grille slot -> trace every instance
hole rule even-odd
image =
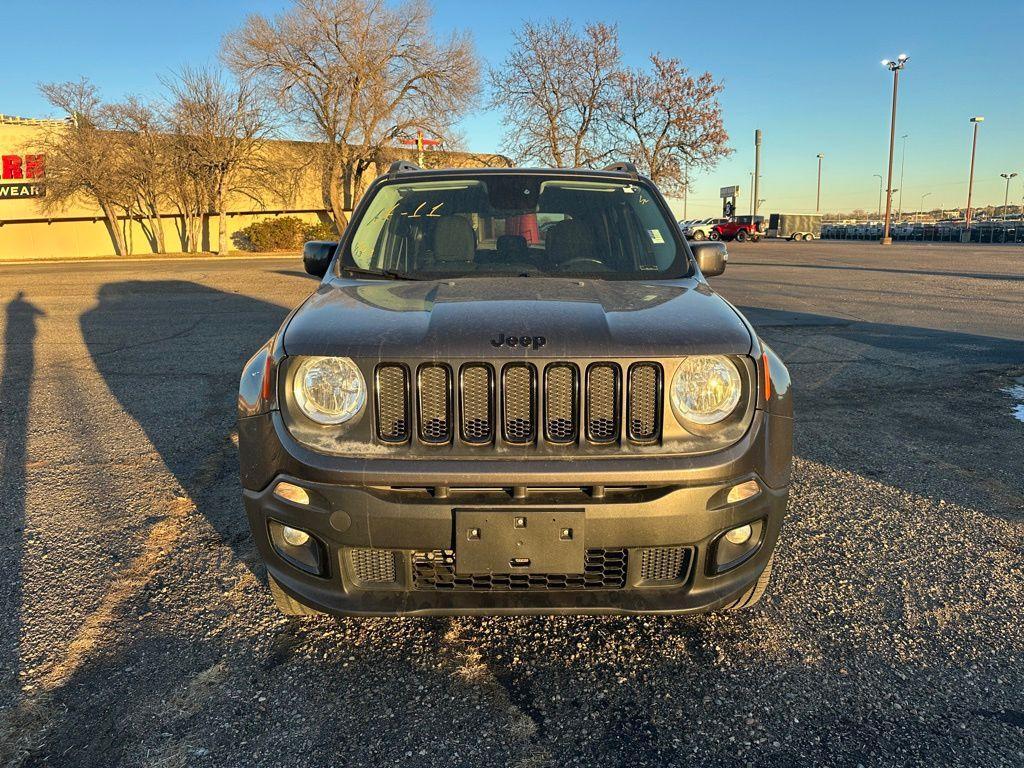
[[[395,553],[388,550],[364,548],[355,548],[350,550],[351,562],[356,579],[361,583],[368,584],[376,584],[393,583],[397,581],[397,570],[395,562]]]
[[[376,368],[377,428],[380,439],[386,442],[405,442],[409,436],[409,428],[408,409],[409,405],[408,388],[408,373],[405,367],[400,365],[383,365]]]
[[[575,440],[577,432],[577,415],[578,411],[577,390],[577,372],[576,367],[568,364],[553,364],[545,368],[545,384],[544,388],[545,406],[545,435],[548,441],[559,443],[569,443]]]
[[[618,367],[610,363],[596,363],[589,367],[587,373],[586,413],[588,438],[594,442],[611,442],[615,440],[619,431],[619,386]]]
[[[585,553],[583,572],[574,574],[456,574],[454,550],[436,550],[428,552],[414,552],[413,557],[413,575],[414,587],[419,590],[450,591],[500,591],[622,589],[626,584],[627,554],[625,549],[588,549]]]
[[[685,547],[658,547],[641,549],[641,557],[640,576],[643,581],[683,581],[688,577],[692,555],[692,549]]]
[[[419,427],[420,438],[426,443],[448,443],[451,439],[451,374],[447,366],[435,364],[420,365],[418,376],[418,393]]]
[[[630,367],[628,391],[629,437],[634,440],[644,442],[653,440],[657,437],[660,423],[661,397],[661,368],[653,363],[638,363]]]
[[[465,442],[479,444],[491,442],[494,428],[493,407],[493,372],[489,365],[482,364],[468,364],[461,367],[461,415],[460,419],[462,438]]]
[[[536,369],[530,364],[509,364],[504,367],[502,373],[503,429],[505,438],[508,442],[521,444],[533,442],[536,432]]]

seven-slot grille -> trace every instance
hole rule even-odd
[[[382,363],[376,367],[375,382],[376,425],[379,439],[392,443],[407,442],[414,427],[422,443],[450,444],[457,430],[461,441],[470,444],[491,444],[497,439],[513,445],[528,445],[542,440],[554,444],[570,444],[581,438],[592,443],[615,443],[624,430],[627,440],[640,443],[656,441],[661,435],[662,407],[662,368],[655,362],[634,363],[625,374],[617,363],[595,362],[582,368],[570,362],[554,362],[539,367],[527,362],[512,362],[499,365],[474,361],[454,368],[442,363],[425,363],[412,370],[398,363]],[[623,421],[623,389],[625,389],[625,425]]]

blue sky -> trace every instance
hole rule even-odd
[[[1011,200],[1021,202],[1024,192],[1024,9],[1020,0],[997,0],[973,5],[945,0],[926,2],[705,3],[637,0],[539,1],[435,0],[437,30],[470,29],[482,56],[493,64],[503,59],[518,21],[553,16],[618,23],[626,61],[639,65],[652,50],[678,57],[694,71],[709,70],[726,85],[722,100],[733,154],[713,171],[696,178],[690,198],[690,216],[717,212],[719,186],[741,184],[740,211],[747,211],[755,127],[764,130],[761,195],[767,202],[762,210],[813,211],[818,151],[825,153],[822,209],[876,208],[879,174],[885,174],[892,77],[878,62],[906,51],[912,59],[901,77],[898,135],[908,134],[903,208],[916,209],[925,192],[927,206],[965,204],[970,146],[970,115],[983,115],[974,193],[978,204],[1003,202],[1003,171],[1022,172],[1011,186]],[[89,76],[109,99],[129,93],[156,94],[160,77],[183,65],[214,62],[220,37],[250,12],[273,12],[286,4],[267,0],[198,2],[5,2],[1,113],[43,117],[50,112],[36,91],[36,83]],[[470,147],[481,152],[500,148],[500,116],[481,110],[466,119],[462,128]]]

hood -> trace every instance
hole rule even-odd
[[[337,355],[383,359],[416,358],[537,358],[664,357],[704,353],[747,354],[751,348],[751,335],[732,307],[699,280],[637,282],[549,278],[473,278],[435,281],[325,281],[293,316],[284,333],[284,348],[287,355]]]

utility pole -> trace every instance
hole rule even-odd
[[[974,124],[970,167],[969,182],[966,215],[966,227],[968,231],[971,229],[972,217],[972,204],[973,184],[976,150],[979,126],[984,120],[983,116],[970,117],[970,122]]]
[[[885,218],[883,224],[883,235],[881,241],[881,245],[891,245],[892,241],[890,233],[891,215],[894,149],[899,78],[899,74],[910,58],[905,54],[900,54],[895,61],[886,59],[881,63],[893,72],[893,93],[890,132],[890,137]]]
[[[1006,180],[1006,189],[1004,197],[1003,216],[1005,220],[1008,216],[1008,199],[1010,180],[1018,175],[1015,171],[1010,173],[1002,173],[999,175]]]
[[[822,174],[822,163],[824,155],[823,153],[817,153],[818,163],[817,193],[816,202],[816,213],[820,213],[821,188]]]
[[[752,216],[756,216],[760,202],[759,195],[760,165],[760,159],[762,140],[762,133],[761,129],[755,129],[755,164],[753,190],[753,205]]]
[[[901,162],[900,187],[900,193],[899,197],[897,219],[902,219],[902,199],[904,184],[905,156],[906,154],[906,140],[908,137],[908,133],[901,136],[902,141]]]
[[[883,187],[884,177],[880,174],[873,174],[873,176],[879,178],[879,193],[877,210],[876,217],[880,219],[881,217],[881,206]]]

